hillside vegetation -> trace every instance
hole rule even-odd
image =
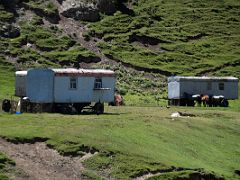
[[[97,44],[105,54],[117,60],[130,65],[145,68],[168,75],[172,74],[183,75],[203,75],[207,74],[226,75],[233,75],[239,77],[240,61],[239,56],[240,52],[239,48],[240,32],[240,2],[236,0],[212,1],[203,0],[195,1],[188,0],[184,1],[176,0],[154,0],[150,1],[146,0],[140,0],[128,5],[134,10],[133,14],[114,13],[114,16],[106,16],[99,22],[90,25],[90,30],[89,35],[98,37],[104,40]]]

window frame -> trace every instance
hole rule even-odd
[[[102,89],[102,78],[95,78],[94,83],[94,89]]]
[[[69,80],[69,89],[72,90],[77,90],[78,80],[78,78],[76,77],[70,77]],[[75,84],[75,88],[74,86]],[[74,82],[73,83],[73,81],[74,81]]]

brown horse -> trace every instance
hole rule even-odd
[[[205,107],[208,105],[209,107],[209,104],[210,100],[209,102],[210,99],[208,95],[203,95],[201,98],[201,100],[203,104],[204,108]]]

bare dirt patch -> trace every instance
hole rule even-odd
[[[0,138],[0,151],[6,154],[9,158],[13,159],[16,163],[16,168],[19,172],[23,172],[21,175],[17,174],[13,175],[13,179],[19,180],[20,179],[43,180],[41,179],[50,180],[67,180],[82,179],[82,172],[85,170],[83,166],[82,162],[93,156],[95,154],[88,153],[82,157],[76,157],[62,156],[55,150],[48,148],[45,143],[39,142],[32,144],[27,143],[23,144],[14,144]]]

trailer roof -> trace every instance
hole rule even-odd
[[[17,76],[26,76],[27,75],[27,71],[16,71],[15,74]]]
[[[54,72],[55,74],[55,76],[84,76],[105,77],[115,77],[115,72],[111,70],[99,69],[81,69],[68,68],[64,69],[47,69]],[[26,76],[28,72],[29,71],[17,71],[15,72],[16,76]]]
[[[111,70],[99,69],[80,69],[69,68],[65,69],[52,69],[54,72],[56,76],[78,76],[76,75],[85,76],[108,76],[113,77],[115,76],[115,72]]]
[[[173,76],[168,78],[168,82],[175,81],[187,80],[188,81],[200,81],[198,80],[202,81],[201,80],[205,81],[203,80],[210,81],[238,81],[238,78],[234,77],[216,77],[204,76],[200,77],[192,76]]]

